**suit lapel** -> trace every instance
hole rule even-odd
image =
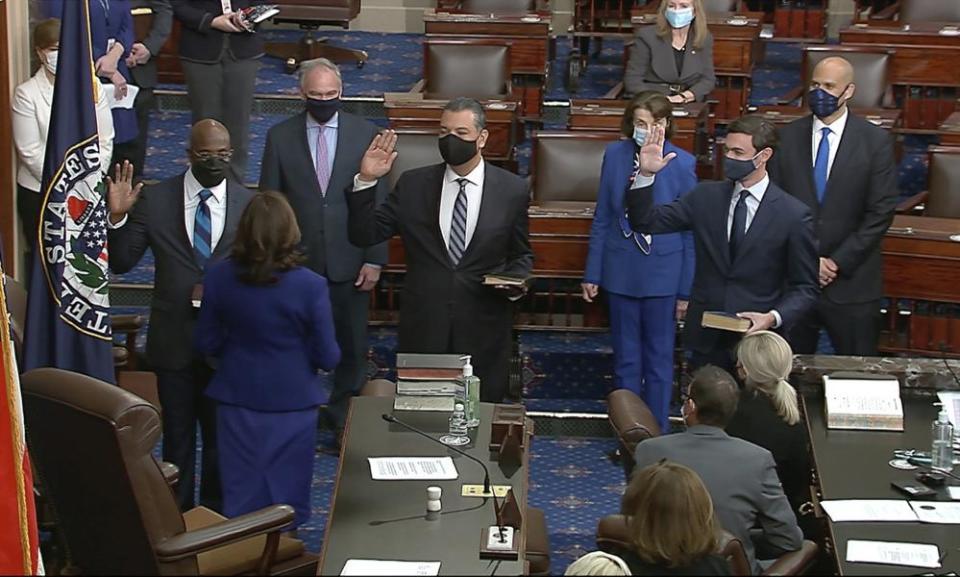
[[[347,164],[349,156],[346,148],[350,143],[352,139],[352,119],[348,114],[341,111],[338,116],[337,141],[335,151],[334,161],[327,190],[328,201],[339,200],[346,202],[342,195],[329,195],[331,190],[343,189],[345,187],[336,184],[341,181],[345,175],[341,174],[348,169]]]
[[[292,135],[298,144],[297,146],[285,147],[293,160],[299,167],[298,171],[308,177],[309,185],[316,198],[322,198],[322,193],[317,180],[316,171],[311,154],[308,140],[307,125],[307,113],[303,112],[300,116],[300,120],[297,124],[298,129],[296,135]],[[341,140],[338,135],[338,153]],[[336,169],[336,156],[335,163],[334,169]],[[331,183],[333,178],[331,174]]]
[[[807,115],[799,124],[800,130],[796,131],[793,149],[798,151],[799,158],[791,159],[795,167],[800,167],[804,187],[795,195],[809,206],[817,206],[818,203],[813,171],[813,156],[812,145],[813,115]],[[788,169],[785,162],[782,169]]]
[[[840,140],[838,149],[836,153],[828,179],[824,195],[823,204],[827,203],[831,197],[839,192],[833,190],[838,186],[837,182],[841,181],[842,167],[852,165],[851,158],[856,147],[855,143],[857,139],[856,128],[852,114],[848,112],[848,116],[843,135]]]
[[[241,198],[242,190],[237,190],[241,185],[232,182],[228,180],[227,185],[225,222],[223,231],[211,256],[218,259],[223,258],[228,249],[232,246],[235,233],[244,208],[244,204]]]
[[[187,223],[185,216],[185,195],[184,176],[180,176],[176,182],[176,189],[172,201],[165,204],[173,210],[166,220],[172,224],[175,245],[180,248],[189,261],[199,270],[194,254],[194,250],[186,227]]]
[[[681,81],[693,75],[694,71],[693,69],[694,65],[693,61],[697,56],[698,51],[695,48],[693,44],[693,36],[692,29],[690,34],[688,34],[687,42],[685,46],[685,52],[680,73],[680,79]]]
[[[741,261],[758,239],[763,238],[766,230],[773,221],[776,214],[776,203],[780,200],[781,192],[773,183],[770,182],[744,238],[742,245],[737,249],[737,256],[733,263],[734,266]]]
[[[434,172],[429,176],[430,180],[427,185],[428,194],[424,195],[427,204],[425,213],[429,215],[428,226],[434,239],[434,243],[440,252],[441,258],[445,263],[450,264],[449,255],[447,248],[444,242],[439,220],[442,191],[444,184],[444,176],[446,168],[446,164],[441,163],[436,166]]]
[[[709,248],[715,252],[716,260],[723,265],[723,270],[728,270],[730,266],[729,249],[728,226],[729,210],[734,188],[734,183],[727,181],[725,194],[717,195],[717,205],[715,206],[716,216],[711,218],[712,225],[711,230],[712,242],[709,243]]]

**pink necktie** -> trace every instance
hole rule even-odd
[[[316,172],[318,183],[322,193],[325,197],[330,178],[330,173],[329,169],[327,144],[323,132],[325,127],[321,124],[318,131],[317,144]]]

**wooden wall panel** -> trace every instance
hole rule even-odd
[[[3,246],[3,268],[12,275],[15,271],[13,267],[15,259],[14,251],[15,219],[15,196],[13,143],[10,94],[12,90],[8,55],[0,58],[0,236]],[[0,0],[0,44],[7,53],[8,39],[7,12],[9,8],[9,2]]]

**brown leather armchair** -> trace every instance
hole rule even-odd
[[[314,33],[322,25],[335,26],[347,29],[351,21],[357,17],[361,8],[361,0],[270,0],[279,6],[280,12],[273,20],[277,23],[295,23],[306,32],[298,43],[279,42],[267,43],[265,49],[268,54],[286,61],[287,70],[291,72],[304,61],[322,57],[338,62],[355,62],[361,68],[368,58],[367,51],[332,46],[324,38],[315,38]]]
[[[802,575],[811,568],[818,558],[819,548],[816,543],[804,540],[799,551],[787,553],[778,558],[771,566],[764,571],[763,575]],[[629,542],[626,516],[619,515],[609,515],[600,520],[596,534],[597,549],[613,553],[620,548],[632,549],[633,545]],[[717,552],[717,554],[727,559],[730,564],[731,575],[750,576],[752,572],[741,542],[730,533],[723,531]]]
[[[607,399],[609,422],[619,442],[620,459],[626,477],[628,481],[635,467],[635,462],[633,457],[637,445],[643,441],[661,434],[657,420],[643,400],[632,391],[625,389],[617,389],[608,394]]]
[[[442,99],[466,96],[481,99],[504,98],[512,93],[510,58],[510,43],[500,40],[476,39],[444,40],[426,39],[424,43],[424,75],[422,90],[427,98]]]
[[[570,210],[582,210],[593,207],[596,203],[603,157],[606,146],[620,137],[615,132],[549,131],[538,131],[533,134],[532,176],[533,182],[532,203],[541,209]]]
[[[899,11],[899,21],[904,24],[929,21],[955,23],[960,22],[960,3],[948,0],[901,0]]]
[[[119,388],[87,376],[58,369],[44,368],[27,372],[22,378],[24,413],[31,455],[44,482],[75,567],[85,574],[171,575],[176,574],[316,574],[316,556],[305,553],[302,542],[279,535],[295,516],[292,507],[277,504],[230,520],[202,507],[181,514],[168,483],[176,473],[161,467],[152,454],[161,433],[159,413],[152,405]]]
[[[392,190],[403,173],[409,170],[443,162],[438,146],[438,130],[432,129],[399,128],[395,130],[398,137],[396,148],[399,153],[387,177],[389,184],[389,189]]]
[[[736,12],[741,10],[741,0],[703,0],[703,7],[706,12],[710,13],[721,12]]]
[[[850,103],[850,108],[871,109],[887,107],[893,102],[891,85],[889,81],[889,72],[894,51],[883,47],[834,46],[808,46],[804,48],[801,67],[803,74],[801,84],[779,100],[779,104],[786,105],[801,97],[802,104],[806,106],[806,97],[814,68],[822,60],[828,57],[839,56],[849,61],[854,68],[856,91]]]
[[[920,192],[905,200],[898,206],[897,213],[921,213],[925,216],[944,218],[960,218],[960,147],[932,146],[928,151],[929,159],[928,182],[927,190]],[[920,203],[924,203],[923,210],[918,210]]]

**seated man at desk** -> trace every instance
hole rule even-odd
[[[630,53],[624,79],[624,87],[628,97],[645,90],[655,90],[665,94],[672,103],[680,104],[703,100],[714,89],[716,82],[713,58],[713,39],[708,29],[706,12],[703,7],[702,0],[664,0],[660,3],[655,26],[640,26]]]
[[[680,411],[688,428],[685,432],[648,439],[638,444],[635,453],[636,471],[665,459],[687,466],[699,475],[711,496],[721,526],[740,540],[756,575],[763,571],[757,559],[757,550],[762,551],[765,557],[774,558],[788,552],[799,550],[802,545],[802,533],[792,509],[783,491],[772,454],[768,450],[738,438],[730,437],[724,430],[736,412],[739,394],[736,382],[726,371],[713,366],[707,366],[696,371]]]

